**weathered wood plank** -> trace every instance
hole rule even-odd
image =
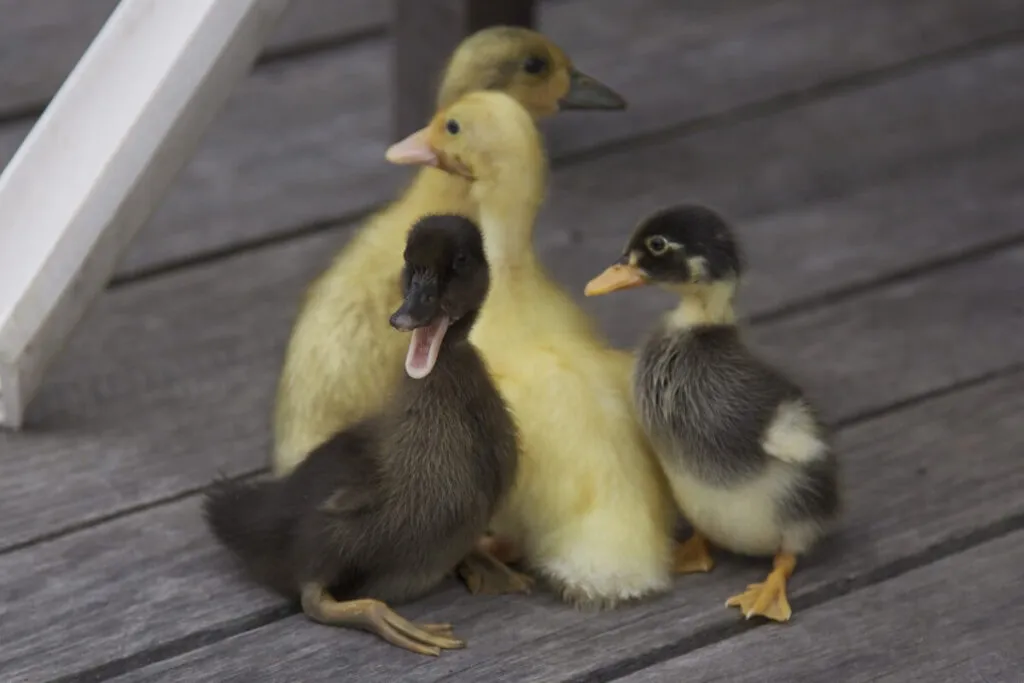
[[[800,0],[668,3],[664,0],[623,3],[613,0],[574,0],[542,6],[540,25],[573,55],[580,67],[621,90],[630,99],[630,110],[613,116],[577,114],[553,125],[552,151],[557,155],[688,121],[792,91],[999,34],[1024,21],[1014,9],[1017,0],[986,0],[975,3],[927,0]],[[383,162],[382,155],[389,140],[386,43],[374,42],[258,70],[237,92],[202,149],[123,262],[122,275],[268,237],[361,210],[392,195],[405,174]],[[930,127],[931,136],[910,137],[914,144],[943,144],[943,139],[958,135],[956,122],[971,114],[977,130],[992,134],[1019,119],[1020,89],[994,86],[990,78],[1020,78],[1020,55],[1008,54],[987,68],[935,69],[902,86],[922,88],[893,112],[862,105],[848,116],[850,125],[887,117],[894,125]],[[663,141],[649,146],[692,172],[716,156],[711,148],[690,159]],[[822,114],[831,117],[855,103],[837,101],[830,113],[808,106],[793,134],[814,132]],[[0,134],[0,151],[12,147]],[[907,151],[900,142],[890,152]],[[857,148],[848,140],[843,149]]]
[[[722,606],[726,596],[765,573],[764,564],[722,558],[712,575],[677,578],[674,593],[644,605],[597,615],[580,614],[543,597],[474,598],[458,588],[408,607],[405,611],[412,619],[451,620],[470,647],[430,661],[405,653],[388,651],[365,635],[321,629],[297,615],[134,672],[116,680],[128,682],[256,680],[269,672],[312,683],[344,679],[371,683],[397,680],[520,683],[565,681],[606,664],[644,653],[702,631],[738,622],[737,613]],[[921,404],[845,430],[838,436],[848,484],[849,507],[841,539],[801,567],[790,584],[797,607],[794,624],[803,623],[799,602],[810,593],[828,593],[849,580],[917,555],[950,539],[1024,511],[1024,501],[1018,495],[1024,476],[1018,462],[1024,438],[1017,419],[1024,406],[1024,372]]]
[[[61,527],[200,486],[220,468],[236,473],[263,464],[268,449],[267,428],[277,369],[294,308],[307,279],[324,264],[334,246],[333,235],[322,235],[117,291],[101,299],[30,409],[28,431],[23,435],[0,434],[0,545],[17,544]],[[1020,179],[1024,171],[1024,139],[943,167],[928,168],[845,199],[832,199],[802,210],[790,209],[738,224],[752,262],[747,310],[760,314],[807,296],[904,269],[922,260],[953,257],[965,250],[1021,235]],[[733,180],[711,165],[706,179],[687,169],[682,181],[675,172],[664,174],[642,194],[614,190],[614,180],[635,173],[630,156],[618,155],[616,164],[597,159],[586,167],[555,173],[553,193],[538,234],[538,247],[561,280],[579,293],[586,279],[615,256],[629,227],[646,211],[663,202],[676,201],[679,186],[732,212]],[[824,173],[891,178],[909,159],[834,154],[834,146],[790,147],[792,171],[780,178],[774,147],[731,158],[745,192],[736,199],[747,203],[802,194],[802,188]],[[618,343],[631,343],[655,316],[664,299],[648,292],[585,300]],[[39,492],[58,480],[73,494],[44,504]],[[991,315],[981,329],[1001,329],[1000,309],[984,308]],[[990,295],[987,283],[968,284],[980,299]],[[783,142],[788,138],[771,125],[762,133]],[[608,194],[594,195],[587,187],[597,181]],[[893,354],[905,347],[894,342]]]
[[[842,150],[826,145],[824,155],[785,155],[790,132],[761,129],[761,141],[774,138],[757,156],[764,154],[765,164],[745,164],[756,131],[740,127],[681,151],[700,153],[716,144],[720,155],[693,169],[670,170],[641,190],[628,179],[633,173],[672,163],[652,156],[636,166],[625,160],[601,159],[554,176],[551,202],[553,230],[542,231],[537,239],[567,285],[579,293],[598,265],[609,263],[620,253],[629,232],[640,216],[657,208],[682,201],[698,201],[721,209],[735,224],[752,267],[739,294],[742,312],[758,317],[772,311],[859,287],[882,274],[898,273],[919,264],[958,258],[966,251],[1016,238],[1024,206],[1024,197],[1019,190],[1024,179],[1024,136],[998,138],[985,149],[953,149],[941,155],[937,146],[923,159],[894,158],[881,164],[876,150]],[[651,320],[673,298],[667,294],[648,292],[583,299],[582,306],[601,319],[611,320],[627,314]],[[617,344],[631,344],[638,337],[628,326],[605,326]],[[818,185],[828,177],[827,184],[851,188],[837,194]],[[865,140],[876,139],[878,130],[857,131]],[[976,241],[964,242],[967,226],[974,226]],[[598,214],[589,198],[602,197]],[[870,178],[881,184],[855,189]]]
[[[236,472],[262,464],[266,451],[266,417],[277,361],[295,298],[309,272],[327,258],[329,234],[125,289],[105,297],[46,391],[37,416],[44,433],[0,440],[0,498],[3,541],[25,541],[41,530],[53,530],[203,484],[218,469]],[[856,243],[859,259],[838,261],[832,285],[874,276],[916,263],[918,254],[891,246],[916,239],[900,230],[936,229],[949,240],[931,245],[929,258],[953,255],[965,247],[1015,235],[1020,225],[1014,172],[1020,156],[1012,148],[988,150],[985,162],[968,160],[957,202],[935,200],[951,186],[939,168],[908,170],[912,156],[865,154],[844,157],[824,142],[839,135],[822,135],[780,180],[772,171],[776,149],[755,147],[739,167],[757,169],[742,177],[746,209],[772,207],[766,200],[773,195],[803,197],[818,174],[853,183],[894,180],[909,190],[896,209],[879,189],[815,206],[823,225],[846,224],[832,250]],[[758,339],[799,356],[805,343],[817,354],[832,349],[826,360],[867,357],[880,347],[888,350],[871,377],[886,379],[885,385],[865,380],[850,397],[823,391],[829,414],[842,418],[860,410],[866,399],[876,403],[906,396],[900,369],[912,353],[920,360],[907,382],[914,390],[936,388],[924,376],[927,364],[955,366],[962,377],[1020,360],[1020,350],[1004,342],[988,349],[969,343],[961,346],[955,325],[943,331],[930,321],[927,349],[910,343],[909,314],[950,291],[949,303],[976,302],[971,330],[981,338],[1019,339],[1021,331],[1009,325],[1021,293],[1006,284],[1019,280],[1019,251],[929,276],[927,287],[887,305],[885,292],[862,295],[843,304],[835,318],[855,320],[842,332],[823,335],[811,325],[793,325],[794,316],[760,328]],[[612,205],[556,187],[568,171],[556,175],[556,186],[540,237],[546,260],[552,258],[550,246],[573,240],[570,217],[596,235],[622,235],[619,222],[610,218]],[[753,265],[787,285],[779,292],[797,291],[809,262],[797,254],[828,253],[824,242],[814,252],[779,250],[772,245],[800,243],[814,227],[811,220],[787,236],[788,219],[774,232],[744,228],[748,243],[759,243],[766,262]],[[886,225],[889,216],[904,216],[891,230],[891,242],[858,241],[856,227],[846,212],[861,216],[866,225]],[[562,280],[580,281],[607,258],[604,253],[562,267]],[[725,197],[730,177],[713,174],[689,188]],[[559,626],[552,604],[526,602],[536,619]],[[193,620],[186,600],[175,618],[201,631],[212,623]],[[551,666],[558,653],[537,649],[537,666]],[[623,154],[621,165],[602,172],[630,175],[632,160]],[[84,667],[130,652],[98,653]],[[501,630],[481,622],[467,636]],[[775,325],[791,325],[792,335],[771,336]],[[856,363],[840,381],[861,380]],[[886,311],[882,317],[855,313],[876,307]],[[61,497],[53,496],[53,481],[61,481]],[[934,317],[951,321],[949,306]],[[602,317],[607,328],[618,327],[610,317]],[[917,156],[920,144],[903,151]],[[965,146],[961,139],[945,156]],[[668,173],[665,183],[679,183]],[[847,125],[841,117],[830,125]],[[980,203],[998,208],[978,210]],[[777,306],[785,300],[757,304]]]
[[[225,333],[237,340],[238,330],[262,330],[268,326],[235,298],[235,315],[223,310],[219,321],[199,311],[214,282],[226,283],[253,302],[270,299],[271,309],[284,310],[274,291],[282,282],[268,253],[264,263],[241,258],[197,285],[196,296],[174,301],[175,292],[159,292],[156,282],[123,291],[128,294],[153,288],[144,299],[151,308],[121,322],[106,341],[125,334],[125,327],[142,328],[153,334],[153,345],[141,353],[170,362],[155,383],[170,382],[163,391],[143,391],[144,385],[99,387],[98,397],[85,384],[54,392],[47,416],[56,431],[38,436],[20,435],[7,441],[3,461],[3,535],[8,540],[39,520],[81,523],[111,501],[138,500],[166,494],[221,467],[234,471],[262,463],[264,418],[257,406],[270,394],[272,375],[265,350],[225,347]],[[59,672],[73,660],[82,669],[136,654],[145,644],[212,628],[245,613],[250,597],[224,597],[208,584],[197,594],[190,590],[188,558],[206,567],[211,551],[195,509],[184,506],[167,525],[190,537],[171,545],[146,513],[38,547],[23,548],[0,560],[0,575],[8,579],[5,624],[31,624],[0,635],[34,679]],[[1023,320],[1014,314],[1021,298],[1020,271],[1024,248],[862,295],[828,310],[832,323],[813,312],[759,327],[755,336],[774,351],[785,349],[822,374],[813,382],[831,414],[847,418],[869,401],[875,406],[958,379],[1022,361],[1024,350],[1004,340],[1021,338]],[[1024,397],[1019,374],[969,400],[938,402],[916,418],[893,418],[850,431],[841,441],[855,500],[846,537],[862,562],[885,560],[1012,513],[1019,507],[1021,433],[1017,421]],[[590,644],[614,657],[686,635],[696,605],[705,625],[727,618],[709,586],[745,582],[759,569],[726,564],[714,577],[683,584],[678,595],[650,607],[591,619],[557,607],[545,596],[522,602],[466,602],[458,591],[430,603],[446,616],[458,616],[481,656],[503,656],[516,667],[537,667],[539,681],[561,667],[561,646],[535,643],[518,654],[505,651],[564,628],[590,642],[605,629],[646,619],[649,627],[664,610],[677,610],[655,638],[619,633],[613,645]],[[145,567],[160,563],[150,555],[171,552],[183,564],[171,574],[181,588],[168,605],[159,591],[161,619],[176,629],[162,635],[158,622],[146,623],[148,641],[133,641],[139,621],[123,619],[124,602],[110,601],[111,572],[134,574],[123,548]],[[41,632],[60,633],[66,615],[91,614],[85,623],[107,630],[101,640],[72,639],[57,658],[42,657],[50,641],[25,641]],[[185,324],[188,315],[205,321],[196,355],[172,360],[168,325]],[[827,558],[799,575],[801,591],[834,579],[835,563]],[[106,548],[108,565],[83,573],[84,560],[68,548]],[[26,593],[26,582],[74,573],[90,587],[69,591],[62,580]],[[264,290],[250,290],[230,271],[247,267],[267,280]],[[137,524],[140,530],[153,528],[154,549],[128,538],[121,524]],[[985,345],[961,339],[961,318],[948,313],[968,308],[970,329]],[[134,609],[147,614],[146,595],[129,588]],[[127,360],[109,345],[99,363]],[[968,445],[974,451],[968,468],[955,456]],[[280,249],[271,254],[286,264],[298,250]],[[597,655],[572,659],[579,666],[598,666]],[[378,655],[368,654],[362,665],[379,670]],[[179,324],[162,316],[175,309],[184,316]],[[225,569],[221,585],[228,591],[234,576]],[[217,610],[197,611],[195,601],[217,605]],[[843,556],[842,572],[860,566]],[[447,658],[444,666],[479,662]],[[128,359],[125,369],[129,376],[138,365]],[[822,388],[820,378],[832,379],[836,386]],[[926,314],[941,305],[937,322]],[[884,465],[885,478],[870,476]]]
[[[1020,680],[1024,667],[1024,653],[1019,645],[1024,628],[1024,587],[1020,580],[1020,568],[1024,562],[1024,532],[1017,532],[802,613],[785,629],[760,628],[617,680],[623,683],[652,683],[686,681],[690,683],[759,683],[766,680],[799,683],[839,679],[847,683],[1009,683]]]
[[[536,22],[535,0],[391,0],[393,8],[391,104],[393,139],[401,139],[424,125],[435,111],[440,74],[453,50],[468,35],[482,28],[497,25],[509,25],[535,28]]]
[[[21,0],[0,0],[0,46],[0,119],[20,113],[38,112],[54,94],[117,4],[117,0],[47,0],[28,2]],[[385,27],[387,19],[387,5],[377,0],[293,0],[264,51],[269,54],[292,51]]]
[[[231,581],[232,565],[204,533],[197,499],[190,499],[24,551],[0,557],[0,680],[36,683],[167,642],[172,639],[281,605],[281,601],[261,590]],[[44,495],[60,496],[59,483]]]

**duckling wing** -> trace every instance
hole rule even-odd
[[[741,457],[749,468],[764,460],[762,443],[779,405],[799,397],[799,391],[781,375],[752,355],[744,346],[733,328],[717,327],[697,331],[680,338],[675,331],[656,337],[645,347],[638,361],[637,400],[642,413],[655,432],[671,442],[679,442],[683,450],[710,456],[727,455],[734,467]]]
[[[287,481],[288,496],[297,506],[312,507],[318,511],[335,517],[356,516],[365,514],[376,508],[379,502],[379,479],[377,462],[380,446],[378,420],[366,420],[336,435],[316,449],[304,460]]]

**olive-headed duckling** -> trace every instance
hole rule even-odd
[[[385,604],[412,600],[430,590],[472,553],[496,508],[514,482],[517,459],[517,436],[512,418],[468,336],[489,289],[489,272],[479,231],[471,220],[454,215],[435,215],[422,218],[409,234],[401,280],[404,301],[390,317],[391,326],[411,333],[405,361],[406,378],[382,412],[346,429],[314,450],[287,478],[251,483],[219,483],[204,502],[208,522],[217,538],[238,556],[256,578],[282,594],[299,599],[306,615],[317,622],[370,630],[395,645],[426,655],[463,646],[447,624],[418,625],[401,618]]]
[[[729,599],[726,605],[739,607],[748,619],[755,614],[785,622],[792,614],[786,596],[786,583],[796,566],[796,557],[808,551],[838,514],[837,462],[822,425],[801,389],[747,349],[735,322],[733,296],[742,268],[736,241],[727,223],[714,211],[698,205],[683,205],[656,212],[635,229],[620,260],[589,283],[584,293],[591,296],[653,283],[681,295],[681,304],[667,316],[639,350],[634,377],[634,393],[640,418],[655,446],[679,506],[694,528],[694,535],[677,549],[676,569],[681,572],[710,570],[713,565],[706,541],[734,552],[751,555],[774,555],[774,568],[766,580]]]
[[[476,204],[468,198],[469,181],[433,168],[421,168],[409,188],[397,200],[370,218],[308,290],[291,333],[279,382],[275,409],[273,470],[279,477],[294,468],[313,448],[340,431],[381,409],[401,379],[396,371],[405,350],[404,340],[387,327],[387,315],[399,305],[399,294],[393,284],[402,266],[402,248],[408,229],[420,216],[441,213],[458,214],[476,220]],[[516,27],[490,27],[467,37],[455,50],[443,76],[438,97],[439,107],[446,107],[468,92],[483,90],[505,91],[520,102],[535,119],[543,118],[565,110],[617,110],[625,107],[625,101],[608,87],[581,73],[558,46],[538,32]]]

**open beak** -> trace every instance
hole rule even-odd
[[[628,106],[624,98],[607,86],[573,68],[570,72],[570,86],[568,92],[559,102],[560,110],[623,110]]]
[[[597,296],[607,294],[615,291],[639,287],[648,283],[642,271],[635,266],[623,264],[615,264],[606,269],[603,273],[591,280],[586,286],[584,292],[585,296]]]

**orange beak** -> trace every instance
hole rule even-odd
[[[585,296],[597,296],[621,290],[639,287],[647,284],[646,278],[641,270],[634,265],[616,264],[611,266],[598,276],[591,280],[586,286],[584,292]]]

